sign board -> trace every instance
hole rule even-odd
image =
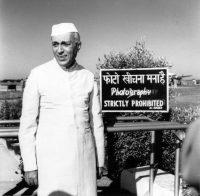
[[[102,69],[100,72],[100,86],[101,100],[102,112],[168,112],[169,107],[168,84],[168,68],[142,68],[140,69]]]

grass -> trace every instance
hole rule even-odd
[[[196,107],[200,106],[200,86],[188,86],[184,87],[179,87],[175,89],[171,89],[173,90],[172,95],[172,99],[170,101],[170,106],[171,108],[176,107]]]
[[[4,91],[6,92],[2,91],[0,93],[0,100],[8,100],[17,99],[21,99],[22,97],[22,92],[20,91]]]

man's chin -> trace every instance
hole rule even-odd
[[[68,66],[66,65],[70,62],[66,61],[57,60],[57,63],[61,66],[65,66],[63,67]]]
[[[65,68],[69,68],[74,64],[68,61],[63,61],[57,60],[58,63],[61,67]]]

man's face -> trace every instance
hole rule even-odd
[[[73,34],[74,33],[66,33],[60,35],[52,36],[52,45],[53,53],[59,65],[64,68],[70,68],[73,64],[80,46],[77,42],[76,44]]]

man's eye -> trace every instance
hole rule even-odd
[[[70,46],[72,44],[70,43],[64,43],[61,45],[66,46]]]
[[[58,45],[58,43],[53,43],[52,45],[53,47],[57,47]]]

